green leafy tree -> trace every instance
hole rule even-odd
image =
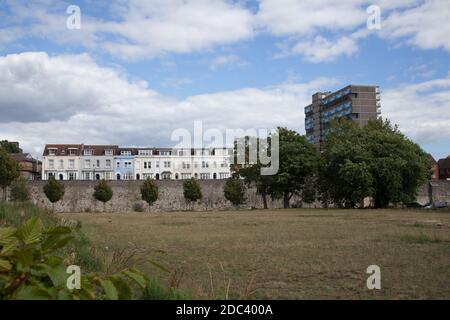
[[[6,150],[5,151],[8,153],[16,154],[17,153],[22,153],[22,149],[20,149],[17,143],[12,143],[6,140],[2,140],[1,142],[0,140],[0,149]]]
[[[153,203],[157,201],[159,197],[159,189],[155,182],[151,179],[150,178],[146,179],[141,187],[141,196],[143,200],[147,202],[149,206],[153,205]]]
[[[413,202],[416,196],[418,188],[430,177],[430,165],[426,154],[420,147],[405,136],[387,120],[378,119],[370,121],[366,127],[360,127],[342,118],[341,120],[332,122],[325,146],[323,170],[321,174],[322,185],[328,185],[330,198],[339,206],[352,207],[363,201],[367,197],[373,198],[375,207],[386,207],[390,204],[405,203]]]
[[[12,182],[10,190],[10,199],[13,201],[28,201],[30,197],[30,193],[29,189],[27,185],[27,182],[24,177],[20,176]]]
[[[283,198],[284,208],[289,208],[292,196],[296,194],[301,196],[306,194],[305,190],[313,177],[317,175],[320,156],[314,146],[307,141],[305,137],[300,135],[296,132],[285,128],[278,128],[279,142],[279,169],[270,184],[269,190],[272,198]],[[311,198],[309,196],[302,200],[305,202],[311,202]]]
[[[242,180],[233,178],[229,178],[226,182],[224,186],[224,195],[227,200],[231,202],[234,206],[238,206],[244,203],[245,201],[245,186]]]
[[[268,144],[261,145],[255,137],[251,138],[247,136],[235,142],[234,147],[234,158],[232,170],[234,172],[233,176],[238,178],[240,177],[244,179],[245,184],[249,187],[256,187],[257,193],[261,195],[264,209],[268,209],[268,203],[267,198],[270,194],[271,190],[271,186],[274,180],[272,175],[262,175],[261,171],[265,166],[261,164],[259,157],[255,163],[250,163],[249,154],[250,150],[254,150],[270,156],[270,150],[271,138],[268,139]],[[240,143],[244,146],[241,151],[237,144]],[[238,159],[245,159],[243,164],[239,163]],[[260,150],[260,148],[265,148],[264,150]]]
[[[19,168],[17,162],[12,159],[6,151],[2,148],[0,148],[0,185],[3,190],[3,200],[6,201],[7,193],[7,188],[15,179],[19,177]]]
[[[54,177],[51,177],[44,187],[44,192],[48,199],[52,204],[52,209],[54,212],[54,204],[59,201],[63,198],[65,192],[65,188],[63,184],[55,180]]]
[[[103,210],[106,211],[106,203],[112,199],[113,195],[113,191],[112,189],[105,180],[102,180],[95,186],[94,190],[94,194],[93,195],[95,199],[102,202],[104,207]]]
[[[192,203],[201,199],[202,195],[201,188],[197,180],[193,178],[186,180],[183,183],[183,193],[185,200]]]

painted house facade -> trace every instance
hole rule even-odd
[[[205,180],[214,179],[226,179],[230,177],[230,158],[233,150],[226,148],[177,149],[167,148],[126,148],[113,145],[46,145],[43,155],[42,178],[46,180],[52,177],[58,180],[141,180],[149,178],[157,180],[180,180],[192,178]]]

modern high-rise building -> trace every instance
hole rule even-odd
[[[328,132],[329,128],[329,124],[332,119],[345,117],[354,121],[363,126],[367,124],[369,120],[376,119],[380,113],[380,91],[378,86],[354,85],[349,85],[335,92],[321,92],[315,93],[312,97],[312,103],[305,108],[305,120],[306,138],[320,150]]]

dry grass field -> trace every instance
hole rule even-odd
[[[450,299],[450,213],[420,210],[328,210],[288,209],[290,210],[214,212],[199,213],[187,212],[158,214],[140,213],[107,214],[97,213],[81,213],[67,215],[82,222],[83,228],[96,246],[110,251],[125,250],[126,254],[134,254],[134,259],[142,270],[190,293],[193,298],[316,299]],[[371,291],[366,288],[367,267],[373,264],[381,266],[382,289]],[[148,258],[168,267],[173,273],[168,275],[147,262]]]

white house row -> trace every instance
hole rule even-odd
[[[52,177],[58,180],[141,180],[149,178],[160,180],[176,180],[193,178],[202,179],[226,179],[230,177],[230,164],[232,149],[222,148],[194,149],[148,148],[122,148],[115,145],[47,144],[44,149],[42,165],[42,179],[47,180]]]

